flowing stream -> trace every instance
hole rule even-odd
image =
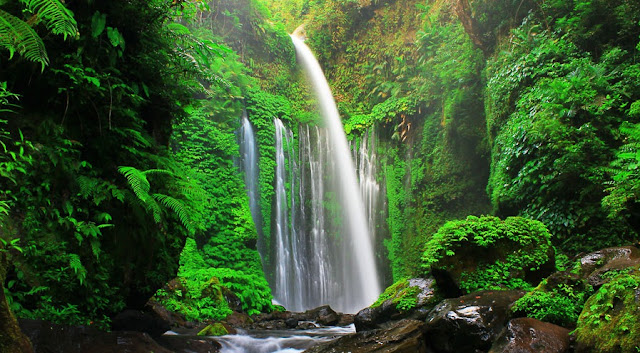
[[[220,353],[296,353],[301,352],[319,343],[326,342],[347,334],[355,332],[353,325],[346,327],[340,327],[322,328],[307,330],[289,330],[257,331],[245,332],[235,335],[220,336],[215,338],[222,346]]]

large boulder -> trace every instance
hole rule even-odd
[[[571,329],[575,328],[576,323],[586,301],[596,290],[620,272],[640,264],[640,250],[632,246],[605,248],[588,254],[579,255],[567,270],[556,272],[544,280],[535,288],[518,301],[513,307],[515,316],[530,317],[543,321],[553,323]]]
[[[614,247],[604,249],[581,256],[577,262],[576,267],[573,271],[577,273],[581,277],[587,279],[588,283],[597,289],[611,279],[610,273],[615,273],[624,269],[640,265],[640,250],[633,246],[625,246],[623,247]]]
[[[395,321],[407,318],[418,320],[424,320],[429,311],[438,303],[441,298],[438,293],[434,278],[420,278],[404,279],[397,282],[388,288],[373,305],[358,312],[353,320],[357,331],[369,330],[389,327]]]
[[[112,324],[111,326],[114,331],[129,331],[144,332],[153,337],[158,337],[167,331],[171,329],[170,322],[160,316],[156,316],[153,312],[149,313],[138,310],[133,310],[127,309],[115,316],[112,320]]]
[[[639,267],[625,269],[605,284],[593,295],[588,299],[581,314],[575,331],[576,341],[576,353],[634,353],[640,351],[640,271]]]
[[[491,347],[488,353],[564,353],[568,351],[570,346],[569,330],[562,327],[530,318],[518,318],[510,321]]]
[[[117,331],[111,332],[105,332],[89,326],[65,326],[41,321],[20,319],[20,325],[23,331],[30,339],[36,352],[57,353],[83,353],[87,352],[98,353],[126,352],[133,353],[171,353],[172,351],[161,346],[146,333]]]
[[[521,289],[534,286],[555,270],[554,250],[550,240],[551,236],[546,227],[541,222],[519,217],[508,217],[504,221],[492,216],[475,217],[470,215],[467,219],[447,222],[426,243],[421,265],[434,276],[445,297],[452,297],[480,290],[495,289]]]
[[[341,337],[333,341],[321,344],[306,350],[305,353],[340,353],[344,352],[359,353],[367,353],[371,352],[386,353],[428,353],[427,343],[424,336],[424,330],[425,326],[423,322],[415,320],[402,320],[396,322],[388,328],[355,333]]]
[[[451,299],[445,299],[434,308],[428,315],[426,319],[426,334],[428,342],[435,351],[443,353],[468,352],[473,352],[477,349],[487,351],[501,332],[507,323],[510,308],[516,300],[524,295],[523,291],[510,290],[512,291],[482,291]]]

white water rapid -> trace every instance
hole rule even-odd
[[[298,59],[309,78],[317,98],[321,113],[325,120],[331,145],[332,157],[338,175],[339,195],[342,203],[343,221],[346,227],[346,234],[342,234],[345,258],[340,270],[344,273],[343,282],[336,284],[344,289],[342,304],[335,305],[338,310],[354,313],[363,308],[373,303],[381,291],[375,262],[373,246],[357,179],[355,167],[336,104],[320,65],[311,51],[301,39],[291,36]]]

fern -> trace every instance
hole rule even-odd
[[[189,232],[194,232],[193,222],[191,220],[188,213],[188,209],[182,201],[167,195],[156,193],[150,194],[151,185],[147,179],[147,175],[159,174],[176,177],[173,172],[163,169],[150,169],[145,171],[141,171],[133,167],[121,166],[118,171],[125,176],[132,190],[145,209],[150,212],[156,223],[161,223],[162,219],[162,212],[161,205],[173,211],[179,218],[182,224],[186,227]]]
[[[120,173],[125,176],[131,188],[134,193],[139,199],[145,203],[148,203],[150,198],[151,198],[149,194],[150,188],[150,184],[146,177],[145,173],[133,167],[122,166],[118,169]]]
[[[87,272],[85,268],[82,264],[80,258],[77,254],[69,254],[69,265],[76,275],[81,285],[84,284],[84,281],[86,277]]]
[[[66,41],[67,36],[75,37],[78,33],[77,24],[71,11],[64,6],[59,0],[20,0],[27,8],[31,12],[37,15],[40,19],[44,20],[47,27],[53,34],[62,34]]]
[[[153,194],[154,199],[158,200],[164,206],[172,210],[179,218],[182,224],[186,227],[189,232],[194,233],[195,229],[193,228],[193,224],[188,213],[188,209],[187,208],[182,201],[179,200],[164,194]]]
[[[49,62],[43,41],[27,23],[3,10],[0,9],[0,46],[8,50],[10,54],[9,56],[10,60],[16,52],[28,60],[40,63],[43,69]]]

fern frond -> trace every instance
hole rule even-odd
[[[191,233],[195,232],[191,219],[189,215],[187,207],[179,200],[164,194],[152,194],[153,198],[159,201],[161,204],[170,209],[178,216],[181,222],[187,229]]]
[[[176,175],[172,172],[168,170],[164,169],[148,169],[143,172],[145,176],[147,175],[160,174],[172,176],[174,176]]]
[[[27,23],[1,9],[0,10],[0,46],[10,51],[10,60],[16,52],[28,60],[40,63],[43,70],[49,61],[43,41],[37,34]]]
[[[75,37],[78,34],[77,23],[74,18],[72,12],[68,9],[58,0],[20,0],[27,7],[29,11],[36,15],[45,22],[46,26],[53,34],[62,34],[66,41],[67,36]]]
[[[150,198],[149,192],[150,188],[150,184],[145,175],[145,173],[133,167],[122,166],[118,168],[119,172],[125,176],[131,188],[137,197],[146,204]]]
[[[85,267],[82,264],[80,258],[77,254],[69,254],[69,265],[76,275],[81,285],[83,284],[86,277],[87,272]]]

